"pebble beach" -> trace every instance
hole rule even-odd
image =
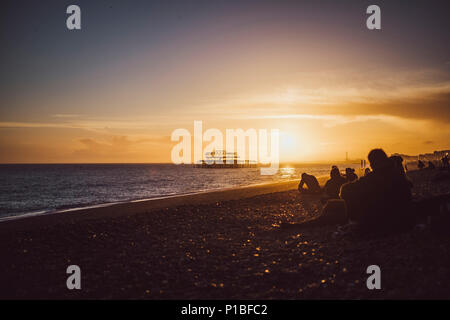
[[[428,228],[382,237],[333,237],[336,226],[316,227],[301,232],[280,228],[283,223],[301,222],[314,218],[320,213],[321,205],[320,200],[298,194],[295,182],[210,194],[145,204],[124,205],[92,209],[88,212],[65,213],[0,222],[0,250],[1,254],[0,279],[0,298],[5,299],[436,299],[450,299],[450,237],[446,234],[435,234]],[[424,170],[407,172],[414,184],[413,195],[417,199],[450,193],[450,180],[447,175],[436,170],[432,172]],[[66,268],[70,265],[78,265],[82,273],[82,290],[68,290],[66,286]],[[377,265],[381,267],[382,290],[368,290],[366,284],[368,265]]]

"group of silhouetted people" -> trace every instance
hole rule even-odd
[[[322,189],[314,176],[304,173],[298,188],[302,194],[312,194],[321,195],[326,202],[321,215],[314,223],[319,224],[343,224],[351,221],[356,223],[362,230],[373,231],[392,231],[411,227],[414,223],[414,218],[411,212],[412,203],[411,182],[406,176],[402,157],[398,156],[388,157],[382,149],[372,149],[368,155],[371,171],[369,168],[359,179],[352,168],[347,168],[344,176],[337,167],[333,166],[330,173],[330,178]]]
[[[433,162],[432,161],[428,161],[428,165],[426,166],[424,162],[420,160],[418,160],[418,168],[421,170],[426,168],[427,169],[434,169],[436,168]]]
[[[298,187],[299,192],[303,194],[322,195],[326,199],[335,199],[339,198],[340,189],[343,184],[355,181],[359,178],[358,177],[355,172],[355,169],[347,167],[343,176],[337,166],[332,166],[330,174],[330,179],[326,183],[323,189],[321,188],[317,179],[315,176],[304,173],[301,176],[301,180]]]
[[[435,169],[436,167],[435,163],[432,161],[428,161],[428,163],[427,167],[423,161],[419,159],[417,163],[417,168],[418,166],[419,170],[426,169]],[[449,156],[447,152],[441,159],[442,166],[440,168],[443,170],[450,170],[449,160]]]

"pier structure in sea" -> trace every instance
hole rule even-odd
[[[205,153],[205,159],[203,159],[194,164],[194,168],[257,168],[257,162],[255,161],[243,159],[240,158],[237,152],[228,152],[225,150],[213,150],[215,151]]]

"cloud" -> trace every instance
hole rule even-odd
[[[54,118],[77,118],[82,116],[78,114],[52,114],[54,115],[50,115]]]
[[[81,144],[81,148],[76,149],[73,154],[76,158],[91,159],[104,159],[110,161],[116,159],[123,159],[127,157],[132,157],[137,155],[141,155],[147,151],[138,147],[145,144],[164,144],[171,140],[169,136],[159,136],[143,138],[132,139],[128,136],[108,136],[103,139],[83,138],[78,140],[79,144]]]
[[[302,82],[298,81],[282,87],[270,88],[263,92],[257,91],[228,98],[216,103],[212,102],[189,110],[192,114],[200,116],[221,116],[227,118],[244,118],[249,116],[260,115],[308,114],[315,115],[389,115],[407,118],[422,119],[432,119],[443,122],[450,122],[450,81],[447,73],[434,70],[423,70],[412,72],[373,71],[365,73],[357,72],[305,74],[298,76],[306,79]]]
[[[81,129],[95,131],[102,131],[112,129],[147,129],[159,121],[156,119],[152,119],[148,120],[144,119],[130,120],[121,120],[109,119],[105,119],[86,119],[68,120],[56,122],[37,122],[15,121],[0,122],[0,128],[54,128]],[[72,117],[67,117],[67,119],[72,119]]]

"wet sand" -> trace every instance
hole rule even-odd
[[[437,235],[427,230],[422,232],[413,231],[383,238],[356,239],[351,237],[336,239],[330,236],[337,227],[320,227],[299,233],[278,228],[282,222],[300,222],[318,215],[321,205],[316,197],[301,197],[296,190],[297,182],[291,182],[186,196],[154,201],[139,202],[9,221],[0,223],[0,298],[7,299],[217,299],[350,299],[368,298],[379,299],[450,298],[450,239],[448,235]],[[412,172],[408,174],[415,184],[414,195],[418,198],[450,192],[450,179],[432,180],[436,172]],[[373,264],[380,265],[382,274],[382,290],[368,290],[366,286],[366,267]],[[82,275],[82,289],[70,291],[66,287],[66,267],[73,264],[80,266]]]

